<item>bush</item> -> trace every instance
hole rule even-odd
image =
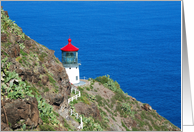
[[[41,118],[44,123],[49,123],[49,119],[48,116],[44,115],[41,117]]]
[[[77,88],[78,88],[81,93],[84,89],[82,87],[78,86]]]
[[[98,105],[101,106],[103,105],[102,101],[102,97],[100,95],[96,95],[95,97],[97,102],[98,102]]]
[[[97,77],[95,80],[103,84],[108,82],[108,77],[106,76],[99,76],[101,77]]]

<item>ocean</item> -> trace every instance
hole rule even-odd
[[[175,125],[181,128],[181,1],[111,1],[87,1],[83,2],[79,1],[63,1],[57,2],[47,1],[18,1],[1,1],[4,10],[8,11],[9,17],[14,21],[22,28],[24,33],[39,43],[44,45],[50,49],[55,50],[55,56],[61,60],[61,48],[68,44],[69,35],[72,40],[72,44],[79,48],[78,57],[81,63],[80,70],[80,78],[95,78],[99,76],[108,75],[119,83],[123,91],[140,101],[144,103],[148,103],[154,109],[162,116],[169,120]]]

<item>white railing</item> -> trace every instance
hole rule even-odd
[[[78,119],[80,117],[80,125],[76,128],[80,129],[83,129],[83,126],[82,117],[83,116],[78,116],[78,113],[76,113],[71,109],[70,108],[70,113],[71,117],[73,115],[75,115],[76,119]]]
[[[68,99],[68,104],[75,99],[77,100],[78,97],[81,97],[81,93],[78,89],[77,91],[77,88],[73,87],[71,88],[71,92],[72,94],[73,90],[75,90],[75,94],[77,94],[72,97]],[[77,93],[78,90],[78,95]]]
[[[75,95],[72,97],[68,99],[68,104],[75,99],[77,100],[78,97],[81,97],[81,93],[77,88],[77,87],[72,84],[71,85],[71,93],[72,93],[74,89],[76,95]],[[80,117],[80,125],[76,128],[81,129],[83,129],[83,125],[82,118],[83,117],[77,115],[79,114],[72,111],[74,110],[70,109],[70,115],[75,115],[76,119],[78,119]],[[77,93],[78,91],[78,95]]]
[[[88,78],[84,76],[85,77],[80,77],[80,79],[88,80],[90,78]]]

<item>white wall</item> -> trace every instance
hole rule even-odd
[[[67,73],[69,77],[70,82],[74,84],[77,83],[81,82],[80,81],[79,71],[79,67],[78,65],[76,70],[76,67],[71,67],[71,70],[69,67],[65,67]],[[76,76],[78,76],[78,80],[76,80]]]

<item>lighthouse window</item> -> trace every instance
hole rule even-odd
[[[77,70],[77,67],[76,68]]]
[[[72,67],[68,68],[71,69],[71,68]]]
[[[78,76],[76,76],[76,80],[78,80]]]

